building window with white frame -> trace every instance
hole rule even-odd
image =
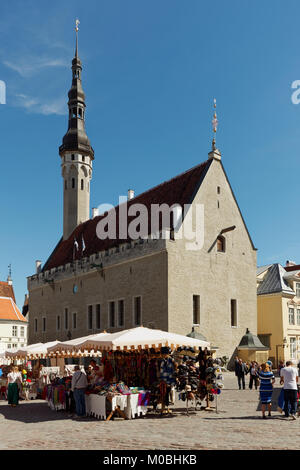
[[[296,357],[296,338],[294,337],[290,337],[290,357],[291,359],[295,359]]]
[[[25,327],[21,326],[20,329],[20,336],[23,338],[25,335]]]
[[[296,295],[299,299],[300,297],[300,283],[296,283]]]
[[[295,323],[295,312],[294,308],[289,308],[289,323],[290,325],[294,325]]]
[[[135,297],[134,298],[134,325],[137,326],[141,326],[142,322],[142,310],[141,297],[139,296]]]
[[[297,311],[297,325],[300,325],[300,308],[298,308]]]
[[[12,326],[12,335],[13,337],[17,337],[17,326],[13,325],[15,326]]]

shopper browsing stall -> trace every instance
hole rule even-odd
[[[8,389],[7,393],[8,403],[9,404],[13,407],[17,406],[19,402],[19,389],[22,383],[22,376],[17,366],[15,366],[8,375],[7,378]]]
[[[86,374],[83,372],[77,364],[75,367],[75,372],[72,378],[72,383],[71,388],[73,392],[74,396],[75,403],[76,409],[76,413],[78,417],[82,417],[86,415],[85,395],[85,391],[88,385]]]

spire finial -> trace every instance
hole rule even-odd
[[[79,26],[80,22],[77,18],[75,22],[76,39],[76,45],[75,56],[77,59],[78,55],[78,33],[79,29],[78,24]]]
[[[7,281],[11,286],[12,282],[12,271],[11,264],[10,263],[8,267],[9,271],[8,274]]]
[[[214,97],[214,107],[215,111],[213,117],[212,123],[214,135],[212,143],[212,150],[215,150],[216,148],[216,134],[218,125],[218,121],[216,111],[216,100]]]

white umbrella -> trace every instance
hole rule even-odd
[[[173,348],[181,346],[187,346],[196,348],[203,347],[209,347],[210,343],[200,340],[177,334],[154,329],[150,329],[143,327],[139,327],[121,331],[111,334],[106,334],[106,337],[101,337],[98,335],[89,338],[80,344],[77,344],[77,348],[92,349],[96,350],[99,349],[113,350],[120,349],[135,349],[168,346]]]

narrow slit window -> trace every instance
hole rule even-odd
[[[237,327],[237,303],[236,299],[231,299],[231,326],[233,327]]]
[[[198,295],[193,295],[193,324],[197,325],[200,324],[200,296]]]
[[[124,327],[124,300],[119,300],[118,303],[118,326],[122,327],[123,325]]]
[[[68,328],[68,308],[65,308],[64,315],[64,324],[66,331]]]
[[[109,326],[111,327],[115,327],[115,303],[116,302],[112,301],[110,302],[109,303]]]
[[[97,304],[96,307],[96,328],[99,330],[101,327],[101,309],[100,304]]]
[[[135,297],[134,300],[134,322],[135,326],[140,326],[141,324],[141,297]]]
[[[91,304],[88,308],[88,328],[90,331],[93,327],[93,307]]]

